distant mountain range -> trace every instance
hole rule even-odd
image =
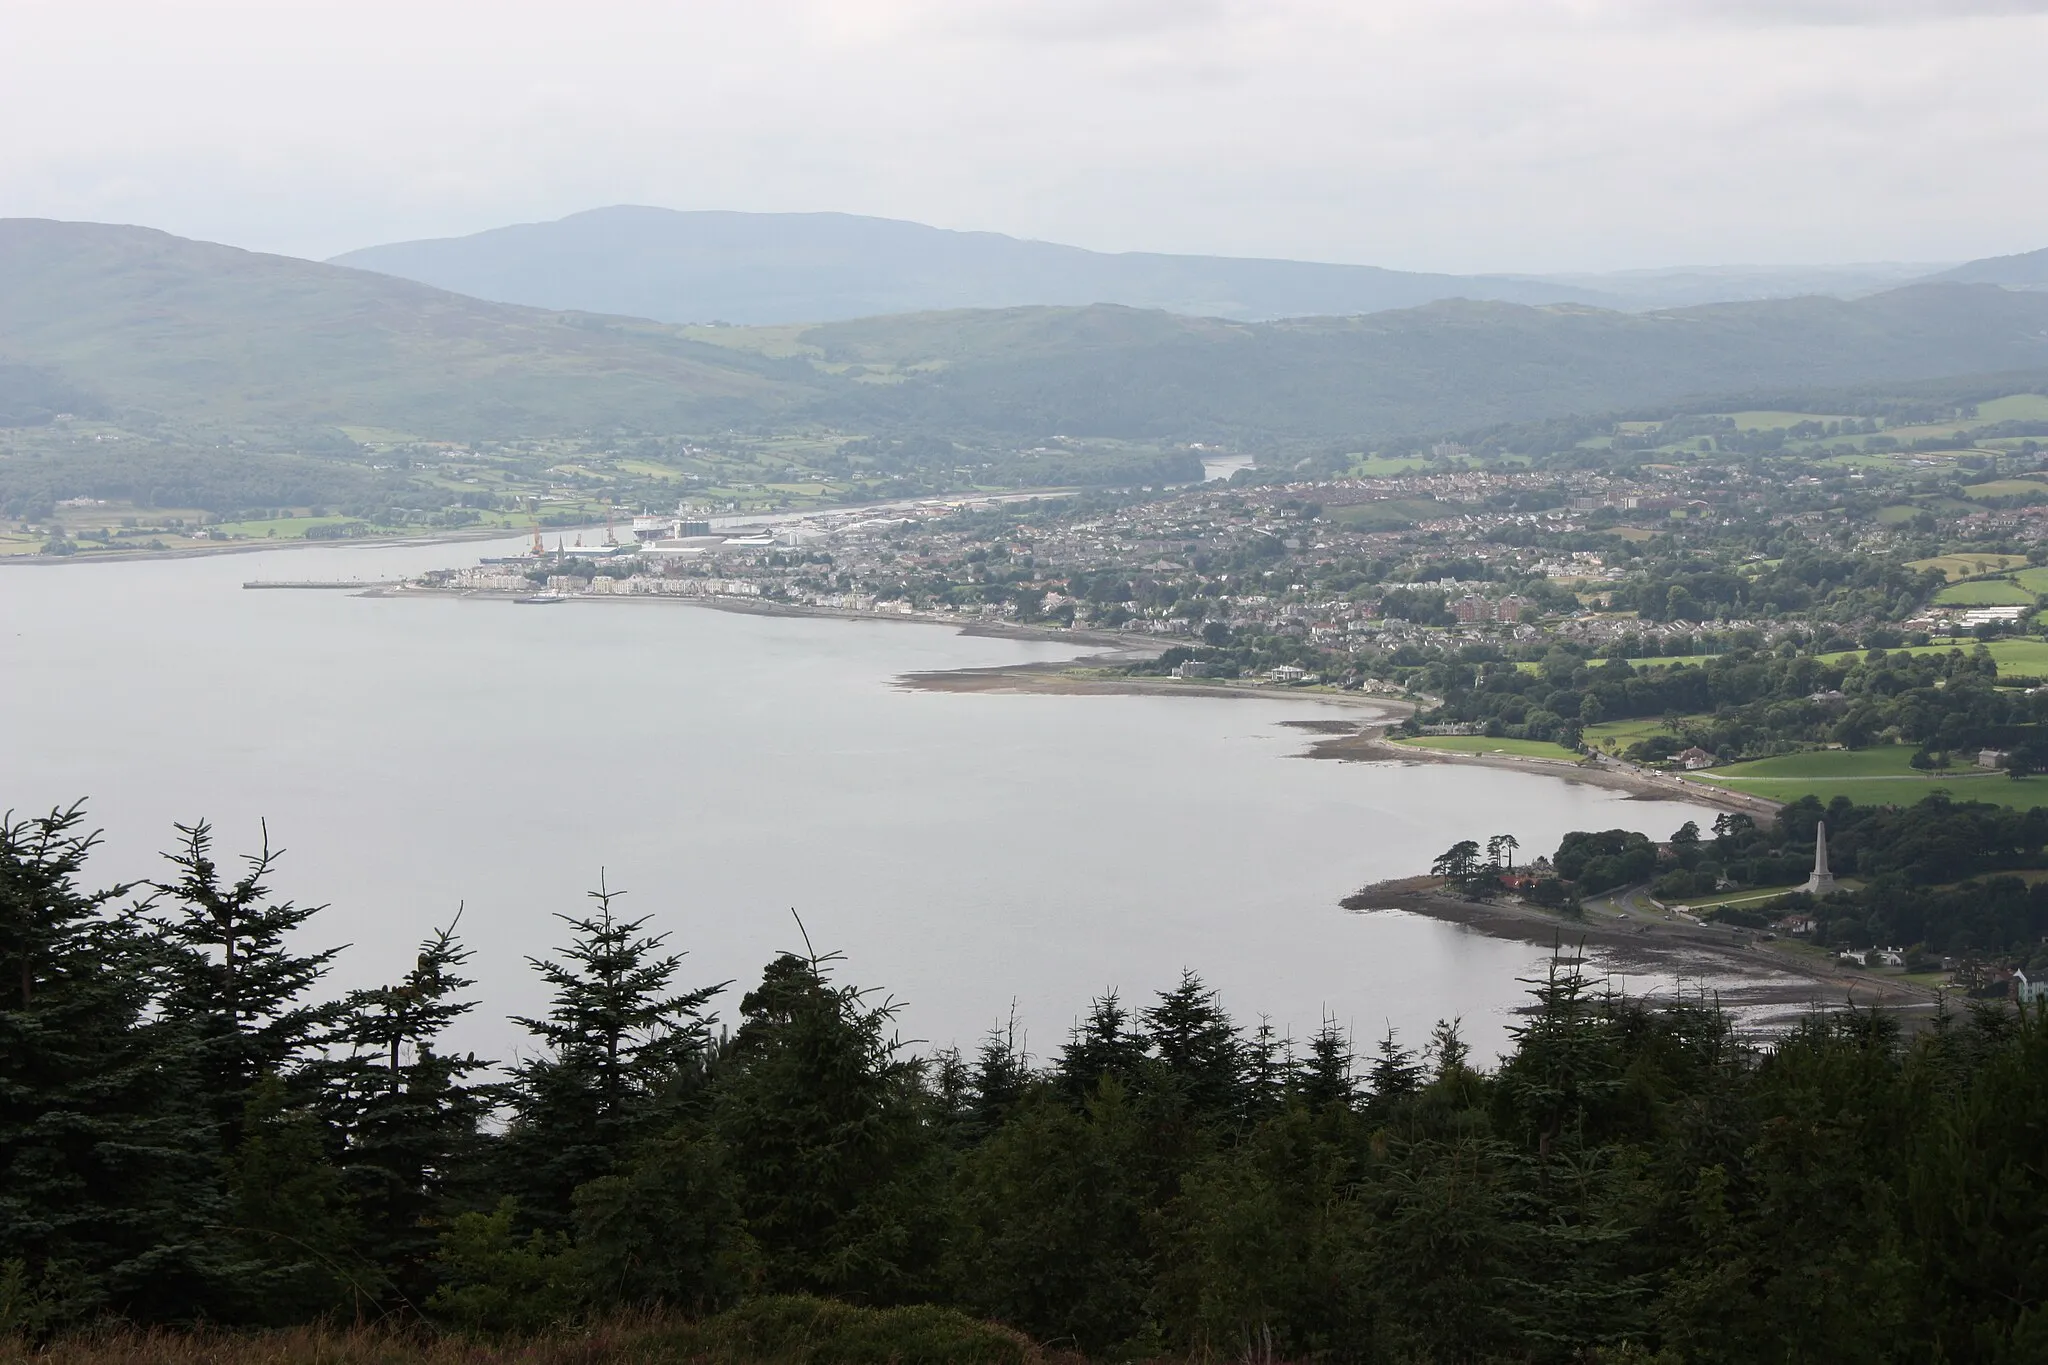
[[[0,399],[24,409],[61,403],[176,430],[296,441],[358,427],[448,440],[622,430],[694,433],[803,424],[851,433],[919,431],[971,440],[1026,441],[1057,435],[1229,441],[1251,448],[1380,438],[1767,388],[1860,384],[2048,368],[2048,294],[1961,283],[1918,284],[1853,300],[1807,297],[1630,313],[1577,305],[1465,300],[1352,316],[1245,322],[1104,304],[935,312],[779,328],[681,327],[640,319],[494,303],[369,271],[241,251],[139,227],[0,219]]]
[[[635,316],[676,323],[790,324],[913,312],[1105,303],[1241,321],[1376,313],[1454,298],[1536,305],[1565,302],[1627,310],[1820,293],[1852,297],[1903,284],[1938,267],[1914,265],[1676,269],[1551,277],[1414,273],[1359,265],[1146,253],[1110,254],[984,232],[951,231],[909,222],[832,213],[766,214],[618,206],[456,238],[397,243],[350,252],[332,261],[499,302]]]
[[[1939,273],[1932,278],[1942,281],[1993,284],[2008,288],[2037,290],[2048,289],[2048,248],[2026,253],[1978,260]]]

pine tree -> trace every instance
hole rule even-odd
[[[1269,1018],[1262,1015],[1250,1038],[1243,1042],[1241,1056],[1241,1119],[1249,1125],[1269,1117],[1284,1107],[1296,1068],[1291,1038],[1282,1039],[1274,1030]]]
[[[1025,1093],[1032,1079],[1029,1061],[1020,1044],[1014,1009],[1006,1027],[989,1031],[982,1043],[972,1070],[970,1118],[973,1131],[980,1135],[994,1131],[1002,1123]]]
[[[1576,960],[1552,957],[1545,979],[1527,981],[1538,1005],[1529,1023],[1510,1030],[1518,1046],[1499,1074],[1503,1094],[1535,1145],[1546,1154],[1558,1140],[1583,1141],[1589,1115],[1612,1097],[1620,1085],[1620,1061],[1614,1035]]]
[[[1160,994],[1155,1004],[1142,1012],[1146,1040],[1177,1095],[1201,1118],[1221,1118],[1236,1108],[1244,1075],[1244,1049],[1236,1029],[1217,997],[1192,971],[1184,971],[1179,986]]]
[[[227,1168],[228,1228],[253,1259],[235,1281],[235,1318],[285,1325],[335,1313],[359,1317],[383,1296],[384,1278],[363,1254],[360,1223],[343,1184],[342,1172],[327,1159],[327,1129],[309,1109],[292,1105],[283,1079],[270,1073],[255,1086],[241,1124],[241,1141]]]
[[[112,1311],[144,1322],[184,1316],[214,1299],[234,1262],[205,1232],[223,1214],[215,1125],[192,1101],[188,1052],[178,1030],[155,1010],[152,982],[161,962],[150,938],[132,917],[106,913],[127,888],[83,892],[76,882],[98,835],[82,831],[83,808],[76,804],[35,819],[0,818],[0,1267],[13,1262],[18,1295],[35,1306],[26,1325],[48,1327]]]
[[[584,918],[560,916],[574,932],[562,962],[529,959],[554,992],[547,1017],[514,1019],[544,1044],[545,1053],[522,1064],[506,1089],[513,1117],[502,1148],[509,1183],[519,1196],[522,1212],[546,1229],[566,1228],[576,1187],[611,1172],[635,1142],[652,1135],[676,1118],[687,1095],[702,1079],[710,1044],[708,1004],[729,982],[676,994],[670,991],[684,954],[661,954],[668,935],[643,933],[647,919],[620,920],[613,910],[617,896],[602,884],[588,895],[597,902],[597,913]]]
[[[1348,1035],[1339,1029],[1333,1018],[1326,1015],[1316,1034],[1311,1038],[1307,1056],[1296,1066],[1292,1080],[1294,1092],[1300,1102],[1313,1112],[1334,1106],[1350,1108],[1357,1100],[1357,1083],[1354,1073],[1355,1060]]]
[[[1367,1080],[1371,1111],[1383,1121],[1395,1104],[1420,1092],[1423,1084],[1424,1070],[1413,1053],[1400,1045],[1393,1029],[1390,1025],[1379,1043]]]
[[[758,1241],[766,1284],[773,1290],[888,1300],[905,1298],[921,1284],[938,1251],[940,1202],[931,1197],[939,1149],[917,1063],[901,1055],[893,1030],[895,1006],[829,980],[824,965],[833,959],[784,954],[767,966],[761,984],[741,1000],[741,1025],[718,1060],[711,1124],[739,1180],[748,1229]]]
[[[459,994],[475,983],[458,973],[472,954],[456,940],[452,923],[423,941],[415,965],[398,984],[353,992],[346,1000],[334,1034],[351,1051],[325,1068],[325,1113],[342,1140],[341,1165],[373,1255],[392,1277],[405,1302],[424,1303],[432,1288],[426,1268],[436,1245],[433,1225],[472,1177],[483,1143],[480,1127],[490,1108],[489,1089],[470,1084],[470,1077],[488,1065],[473,1055],[440,1051],[444,1031],[475,1004]]]
[[[1054,1069],[1061,1087],[1077,1103],[1093,1092],[1102,1078],[1113,1077],[1129,1089],[1146,1063],[1145,1039],[1128,1028],[1129,1017],[1115,991],[1093,1000],[1087,1020],[1075,1027]]]
[[[258,1084],[267,1074],[291,1079],[295,1067],[322,1041],[339,1008],[335,1003],[306,1003],[302,998],[322,979],[339,948],[302,955],[289,950],[286,938],[322,908],[274,900],[268,882],[283,851],[270,848],[266,825],[260,852],[244,856],[245,873],[228,885],[212,855],[212,827],[204,821],[176,828],[183,844],[166,857],[178,871],[175,881],[156,884],[152,902],[154,923],[170,952],[170,986],[163,1003],[166,1016],[188,1032],[196,1049],[198,1093],[212,1112],[226,1149],[236,1146],[243,1114]]]

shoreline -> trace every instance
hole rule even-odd
[[[1373,713],[1373,720],[1281,722],[1322,735],[1300,757],[1348,762],[1445,763],[1528,773],[1625,792],[1633,799],[1671,800],[1750,815],[1766,823],[1774,820],[1781,802],[1652,773],[1597,756],[1591,760],[1545,759],[1503,754],[1468,754],[1400,745],[1384,738],[1388,723],[1413,713],[1420,703],[1406,698],[1374,694],[1108,672],[1158,656],[1170,645],[1111,632],[1044,627],[979,619],[966,621],[916,614],[862,612],[737,597],[602,596],[564,598],[564,603],[671,604],[756,615],[944,627],[964,635],[1075,645],[1073,657],[1029,663],[903,673],[895,679],[900,690],[963,694],[1083,696],[1125,695],[1289,701]],[[486,590],[365,585],[363,596],[429,596],[512,603],[514,594]]]
[[[154,550],[141,549],[66,555],[21,554],[0,556],[0,566],[11,564],[51,565],[179,559],[299,549],[385,549],[465,543],[503,539],[525,539],[534,528],[497,527],[447,530],[416,536],[390,536],[312,540],[306,538],[246,540]],[[709,520],[728,528],[806,520],[809,516],[881,511],[917,506],[928,501],[950,501],[982,505],[1073,496],[1088,490],[1077,487],[1026,489],[933,499],[901,498],[769,511],[714,514]],[[542,535],[580,534],[605,527],[604,520],[540,528]]]
[[[1564,950],[1576,945],[1611,968],[1631,975],[1667,974],[1680,989],[1710,977],[1730,978],[1733,982],[1710,991],[1723,1006],[1760,1015],[1759,1022],[1779,1025],[1814,1009],[1848,1006],[1883,1009],[1911,1017],[1930,1015],[1938,1006],[1941,993],[1902,978],[1852,971],[1824,958],[1779,948],[1750,931],[1712,926],[1681,917],[1648,900],[1638,887],[1590,900],[1579,920],[1506,896],[1489,901],[1473,901],[1443,892],[1441,878],[1422,876],[1374,883],[1340,902],[1351,914],[1406,913],[1460,926],[1489,937]]]
[[[282,551],[350,549],[372,550],[447,545],[522,537],[529,533],[501,528],[485,530],[453,530],[415,537],[395,537],[226,541],[216,545],[197,545],[174,548],[63,555],[26,554],[0,555],[0,566],[52,566],[172,560]],[[554,528],[567,532],[588,531],[594,526]]]
[[[1347,762],[1427,762],[1461,764],[1538,774],[1628,792],[1632,799],[1682,801],[1750,815],[1766,823],[1773,822],[1782,804],[1760,797],[1687,782],[1677,777],[1611,764],[1606,760],[1549,759],[1506,754],[1471,754],[1406,746],[1386,739],[1383,727],[1329,735],[1313,744],[1308,756]]]
[[[1620,765],[1609,760],[1544,759],[1504,754],[1470,754],[1399,745],[1385,737],[1386,725],[1332,720],[1281,723],[1320,734],[1302,757],[1348,762],[1446,763],[1529,773],[1627,792],[1635,799],[1667,799],[1748,814],[1765,822],[1774,821],[1780,802]],[[1079,657],[1074,660],[904,674],[898,684],[906,689],[963,693],[1073,695],[1132,695],[1294,700],[1326,706],[1370,709],[1387,718],[1402,718],[1418,709],[1419,702],[1390,696],[1236,684],[1214,679],[1197,682],[1141,676],[1091,677],[1074,673],[1074,668],[1132,662],[1144,654],[1132,650],[1130,657]]]
[[[1600,758],[1574,760],[1440,751],[1395,744],[1385,736],[1388,726],[1418,709],[1418,701],[1390,696],[1110,672],[1162,653],[1167,643],[1108,632],[1039,627],[1009,622],[856,611],[733,597],[633,596],[567,597],[566,602],[674,604],[750,615],[944,627],[965,635],[1073,645],[1071,657],[1036,662],[899,674],[894,683],[899,690],[991,695],[1196,697],[1296,702],[1351,713],[1278,722],[1313,737],[1297,757],[1342,762],[1441,763],[1519,772],[1622,791],[1632,799],[1674,800],[1774,819],[1777,803],[1624,767]],[[1376,884],[1339,902],[1350,914],[1391,910],[1415,914],[1492,937],[1542,946],[1580,943],[1625,974],[1664,976],[1678,985],[1718,977],[1715,995],[1732,1009],[1758,1016],[1760,1027],[1777,1027],[1806,1010],[1849,1003],[1912,1012],[1932,1008],[1932,995],[1911,985],[1837,971],[1763,946],[1754,937],[1678,919],[1666,912],[1637,905],[1632,912],[1590,905],[1585,919],[1574,920],[1514,901],[1472,902],[1437,892],[1435,878],[1420,877]],[[428,596],[515,604],[514,593],[401,586],[365,589],[364,597]]]

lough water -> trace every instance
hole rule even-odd
[[[1051,1053],[1092,996],[1112,987],[1139,999],[1197,968],[1240,1016],[1306,1035],[1327,1012],[1369,1041],[1390,1023],[1417,1043],[1435,1018],[1458,1015],[1482,1054],[1499,1046],[1539,951],[1403,914],[1346,914],[1335,901],[1365,881],[1419,872],[1454,840],[1511,831],[1532,855],[1572,828],[1627,826],[1661,837],[1701,811],[1545,777],[1475,768],[1300,761],[1304,738],[1280,722],[1331,714],[1311,701],[956,695],[901,691],[900,673],[1068,656],[1065,645],[966,637],[940,626],[773,618],[637,600],[555,606],[240,589],[243,579],[378,578],[468,562],[486,546],[391,549],[306,549],[186,560],[0,567],[0,804],[28,813],[83,796],[108,836],[93,870],[106,881],[152,876],[175,821],[213,820],[226,852],[254,847],[261,818],[288,851],[278,882],[287,895],[332,906],[315,920],[308,946],[347,943],[335,984],[368,984],[404,970],[417,940],[461,904],[485,1003],[464,1026],[463,1044],[506,1058],[520,1038],[503,1016],[544,1008],[525,957],[548,952],[601,873],[687,957],[685,981],[751,980],[774,951],[801,946],[793,906],[819,948],[843,951],[847,976],[903,999],[905,1037],[967,1045],[1015,1009],[1033,1053]]]

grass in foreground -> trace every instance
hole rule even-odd
[[[702,1362],[706,1365],[1034,1365],[1046,1356],[1021,1334],[950,1309],[920,1306],[878,1310],[801,1296],[760,1298],[700,1323],[658,1318],[620,1319],[528,1338],[494,1341],[425,1332],[307,1327],[258,1332],[113,1331],[72,1337],[35,1347],[0,1339],[0,1365],[346,1365],[646,1365]]]

